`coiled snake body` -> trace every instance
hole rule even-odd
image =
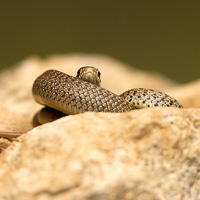
[[[32,90],[34,98],[38,103],[45,105],[60,111],[66,114],[76,114],[88,111],[105,112],[125,112],[134,109],[134,107],[128,104],[124,99],[105,89],[88,82],[82,80],[78,78],[70,76],[62,72],[54,70],[48,70],[36,79],[33,85],[33,89]]]
[[[101,80],[100,77],[100,73],[98,69],[93,67],[87,66],[79,69],[77,73],[77,77],[73,77],[66,74],[62,72],[55,70],[49,70],[45,72],[37,78],[34,82],[32,89],[33,96],[35,100],[39,103],[57,110],[63,113],[68,114],[76,114],[89,111],[100,112],[112,112],[116,113],[121,112],[125,112],[139,108],[150,107],[175,107],[182,108],[182,106],[177,100],[170,96],[162,92],[150,89],[140,88],[136,88],[129,90],[125,92],[120,95],[117,95],[105,89],[100,87]],[[23,133],[5,132],[0,131],[0,137],[4,137],[11,138],[17,137]]]

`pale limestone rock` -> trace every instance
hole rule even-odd
[[[200,108],[200,80],[197,80],[190,83],[181,85],[177,87],[169,88],[166,90],[164,90],[164,91],[180,101],[184,107],[189,108]]]
[[[36,199],[77,199],[100,200],[137,199],[141,200],[152,199],[200,199],[200,184],[199,171],[200,161],[199,157],[200,153],[200,109],[180,109],[164,108],[136,110],[128,113],[119,114],[103,113],[86,113],[74,116],[68,116],[51,123],[33,129],[32,121],[34,116],[41,107],[33,100],[31,92],[34,79],[47,69],[56,69],[75,76],[80,66],[92,65],[100,69],[102,76],[102,86],[118,94],[132,88],[145,87],[163,91],[174,97],[182,103],[184,107],[200,107],[200,82],[196,81],[190,84],[178,85],[160,75],[152,74],[131,68],[125,64],[103,55],[69,54],[61,56],[54,56],[44,59],[33,57],[23,61],[14,68],[4,71],[0,76],[0,103],[1,107],[0,118],[0,131],[30,132],[20,137],[7,148],[0,156],[0,200],[9,199],[19,200]],[[0,152],[11,143],[7,140],[1,138],[0,145]]]
[[[142,200],[170,199],[177,200],[196,200],[200,199],[200,178],[199,174],[200,158],[200,109],[149,108],[149,109],[136,110],[126,113],[117,114],[111,113],[86,113],[72,116],[68,116],[47,124],[38,127],[20,137],[0,155],[0,199],[6,199],[21,200],[25,199],[34,200],[38,200],[42,199],[49,200],[77,199],[78,200],[116,200],[120,199],[129,200],[137,199]]]
[[[33,99],[32,94],[32,85],[34,81],[40,74],[49,69],[54,69],[62,71],[70,75],[75,76],[78,69],[83,66],[87,65],[91,65],[99,68],[102,75],[102,86],[107,89],[117,94],[121,93],[128,89],[135,87],[149,87],[162,90],[162,89],[172,87],[174,83],[161,75],[153,74],[134,69],[127,65],[107,56],[95,54],[90,55],[88,54],[70,54],[66,55],[57,55],[49,57],[45,59],[41,59],[37,57],[32,57],[21,62],[16,66],[5,71],[0,74],[0,103],[1,107],[0,118],[0,131],[8,131],[25,132],[33,128],[32,121],[33,118],[36,113],[42,106],[38,105]]]
[[[0,138],[0,153],[5,149],[11,144],[11,141],[7,140],[9,139],[4,138]]]

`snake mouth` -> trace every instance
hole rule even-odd
[[[82,77],[82,81],[83,80],[87,82],[89,82],[95,85],[100,86],[100,83],[97,81],[96,77],[95,77],[91,75],[90,77],[84,76],[86,77]]]

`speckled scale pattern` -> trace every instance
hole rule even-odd
[[[92,84],[74,77],[68,75],[62,72],[55,70],[48,70],[38,77],[34,82],[32,90],[34,98],[38,103],[45,105],[58,110],[66,114],[75,114],[84,112],[88,111],[101,112],[126,112],[134,109],[134,107],[128,104],[124,99],[113,93],[105,89]]]
[[[183,107],[177,100],[170,96],[162,92],[150,89],[144,88],[135,88],[130,90],[129,90],[121,94],[120,97],[124,98],[125,100],[131,104],[136,108],[155,107],[174,107],[183,108]]]

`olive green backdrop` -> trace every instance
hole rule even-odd
[[[186,0],[127,0],[103,0],[99,1],[91,0],[39,0],[21,0],[15,1],[8,0],[0,2],[0,68],[8,67],[32,54],[44,57],[50,54],[59,53],[77,52],[100,53],[104,53],[126,62],[138,68],[153,71],[158,71],[179,82],[187,82],[199,78],[200,72],[200,1]]]

